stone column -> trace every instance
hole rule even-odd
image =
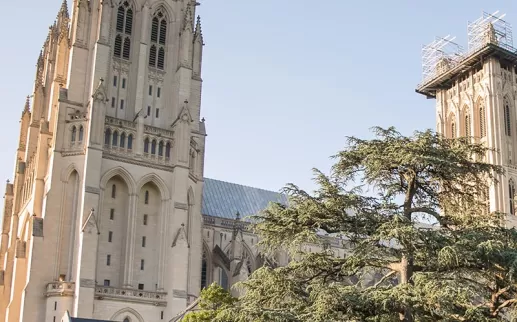
[[[164,280],[165,262],[168,239],[166,238],[168,235],[167,229],[169,222],[168,218],[170,203],[170,199],[166,199],[161,201],[161,213],[159,227],[159,243],[158,266],[158,278],[157,282],[158,286],[158,291],[164,291]]]

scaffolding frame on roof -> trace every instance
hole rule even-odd
[[[489,42],[493,43],[507,50],[514,52],[512,29],[511,24],[503,20],[506,14],[499,14],[499,10],[491,14],[483,12],[482,16],[473,22],[469,22],[467,27],[468,37],[468,52],[471,53],[477,50]],[[487,34],[489,31],[491,25],[496,39],[487,42]]]
[[[455,37],[449,35],[445,37],[438,37],[431,43],[422,47],[422,60],[423,82],[425,82],[438,74],[439,63],[443,63],[447,65],[447,68],[451,68],[458,64],[463,58],[463,48],[458,44],[454,42]]]

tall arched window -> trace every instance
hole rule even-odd
[[[154,67],[156,66],[156,58],[157,52],[156,47],[155,45],[151,45],[150,49],[149,60],[149,66]]]
[[[112,145],[113,147],[117,147],[118,145],[118,133],[119,132],[115,131],[113,133],[112,141]]]
[[[149,204],[149,192],[147,189],[145,192],[144,200],[144,204]]]
[[[465,117],[465,136],[467,137],[471,137],[471,121],[470,116],[468,113]]]
[[[509,185],[509,197],[510,207],[510,211],[509,211],[511,215],[515,215],[515,186],[513,180],[510,180]]]
[[[201,275],[201,289],[203,289],[207,287],[207,257],[206,252],[203,248],[202,260]]]
[[[451,125],[451,138],[455,138],[456,136],[456,127],[454,122],[452,122]]]
[[[144,141],[144,153],[148,153],[149,151],[149,140],[147,137]]]
[[[131,133],[128,137],[128,141],[127,148],[128,150],[132,150],[132,144],[133,136]]]
[[[159,156],[163,156],[163,148],[164,146],[163,141],[160,141],[159,143],[158,150],[158,154]]]
[[[126,317],[123,321],[124,322],[130,322],[130,319]]]
[[[170,142],[168,142],[166,143],[165,156],[166,158],[170,158],[170,154],[171,146]]]
[[[124,40],[122,56],[124,59],[129,60],[130,56],[130,52],[131,40],[127,36]]]
[[[105,145],[109,145],[110,143],[111,135],[111,131],[108,127],[108,129],[106,129],[105,134],[105,139],[104,143]]]
[[[157,10],[152,19],[151,32],[151,44],[149,55],[149,66],[163,70],[165,67],[165,49],[167,37],[167,17],[164,10],[161,8]]]
[[[156,140],[153,140],[151,146],[151,154],[154,154],[152,155],[156,154]]]
[[[487,132],[486,116],[486,112],[484,104],[484,100],[480,97],[476,102],[476,110],[478,121],[475,123],[477,123],[477,127],[478,133],[475,134],[481,138],[485,137]]]
[[[112,198],[116,198],[116,186],[114,183],[112,186],[111,196]]]
[[[84,133],[84,129],[82,125],[79,128],[79,142],[82,142],[83,141]]]
[[[130,5],[129,1],[123,1],[117,9],[117,13],[116,32],[114,48],[114,57],[120,57],[128,61],[130,57],[131,45],[131,40],[133,21],[133,10]]]
[[[124,148],[125,145],[126,135],[125,133],[122,133],[120,137],[120,147],[123,148]]]
[[[71,142],[74,143],[75,143],[76,139],[76,137],[77,129],[75,125],[72,127]]]
[[[121,35],[117,35],[115,38],[114,51],[114,56],[117,57],[121,57],[122,49],[122,37]]]
[[[505,129],[505,133],[507,136],[511,136],[511,122],[510,107],[509,102],[506,98],[504,101],[504,117]]]

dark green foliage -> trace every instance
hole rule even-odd
[[[503,320],[503,315],[510,316],[516,301],[517,235],[516,230],[504,228],[501,214],[487,212],[487,190],[503,173],[502,169],[482,161],[490,151],[482,145],[469,143],[467,139],[447,139],[431,131],[417,132],[411,137],[402,136],[392,128],[387,129],[375,128],[376,138],[371,140],[349,138],[345,150],[335,156],[336,163],[328,176],[315,169],[315,180],[319,188],[312,195],[290,184],[284,190],[291,197],[289,206],[274,204],[257,217],[256,231],[261,237],[260,245],[266,254],[285,249],[293,259],[288,266],[274,269],[265,267],[255,272],[250,279],[239,286],[246,292],[237,302],[219,311],[214,321],[268,322],[273,321],[487,321]],[[332,250],[323,247],[320,253],[300,253],[300,247],[307,242],[325,244],[321,231],[340,237],[348,251],[346,258],[336,258]],[[415,225],[415,218],[420,214],[426,214],[440,223],[439,227]]]

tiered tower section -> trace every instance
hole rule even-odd
[[[497,13],[491,14],[485,13],[477,20],[468,24],[468,48],[466,52],[454,42],[452,37],[437,38],[433,43],[423,47],[423,81],[415,91],[430,98],[436,99],[436,130],[448,137],[470,137],[473,141],[482,143],[495,150],[486,156],[488,161],[504,167],[507,173],[498,179],[498,183],[489,189],[487,201],[490,211],[496,211],[508,214],[508,224],[514,227],[517,223],[515,204],[515,191],[517,180],[517,51],[513,46],[511,26],[503,20],[504,16]]]
[[[24,105],[13,182],[7,184],[0,254],[0,321],[58,321],[66,311],[77,317],[124,321],[169,321],[176,313],[181,311],[199,294],[202,250],[201,201],[205,136],[204,120],[200,120],[201,90],[201,66],[203,42],[200,20],[195,18],[196,1],[187,0],[73,0],[71,15],[65,0],[49,33],[38,59],[33,94]]]

